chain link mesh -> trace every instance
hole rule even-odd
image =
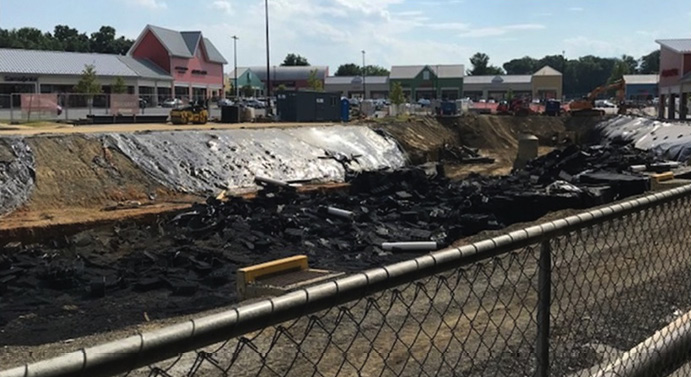
[[[541,244],[533,244],[511,252],[403,285],[349,303],[248,334],[129,374],[156,376],[537,376],[537,353],[539,289],[538,282]],[[690,310],[690,199],[682,198],[671,202],[583,228],[547,240],[551,259],[549,280],[551,284],[549,352],[549,376],[628,375],[631,365],[622,362],[621,356]],[[658,359],[653,369],[645,372],[648,376],[689,375],[689,342],[676,354],[637,353],[630,363],[640,363],[642,357]]]

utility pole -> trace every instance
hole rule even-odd
[[[362,50],[362,69],[361,71],[362,75],[363,95],[363,100],[365,100],[366,96],[366,86],[365,77],[366,73],[365,60],[365,50]]]
[[[237,48],[236,43],[239,38],[235,35],[233,35],[232,38],[234,41],[234,90],[236,99],[236,101],[239,96],[238,82],[237,79]]]
[[[267,81],[266,79],[267,89],[266,93],[267,111],[269,113],[271,113],[271,106],[272,82],[270,76],[270,61],[269,28],[268,5],[268,0],[265,0],[265,25],[266,47],[266,73]]]

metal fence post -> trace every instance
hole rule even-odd
[[[10,124],[13,124],[14,122],[14,108],[13,101],[14,95],[12,92],[9,96],[10,102]]]
[[[551,249],[549,240],[544,240],[541,244],[541,248],[539,260],[538,281],[537,335],[536,354],[536,377],[549,377],[549,340],[550,318],[551,284]]]

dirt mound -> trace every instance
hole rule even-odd
[[[128,200],[149,201],[160,197],[175,196],[176,194],[157,183],[117,150],[105,147],[99,139],[74,135],[67,137],[38,137],[25,139],[33,151],[36,162],[36,183],[34,192],[24,209],[32,211],[70,206],[85,207],[98,207]]]
[[[382,122],[374,122],[369,125],[371,128],[384,130],[395,138],[407,153],[412,164],[419,164],[438,160],[439,149],[446,143],[457,144],[459,139],[457,132],[453,129],[445,126],[432,117],[412,117],[405,120],[389,120]]]

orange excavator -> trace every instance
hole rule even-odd
[[[572,116],[598,116],[605,115],[605,110],[596,109],[594,105],[595,100],[598,95],[604,92],[614,89],[616,90],[616,96],[618,103],[618,114],[625,114],[626,108],[623,104],[625,89],[625,82],[621,79],[611,84],[599,86],[588,94],[584,99],[574,100],[569,103],[569,114]]]

